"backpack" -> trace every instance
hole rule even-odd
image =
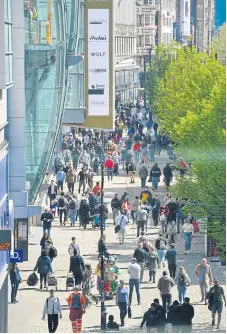
[[[47,307],[48,309],[48,302],[49,298],[46,299]],[[59,303],[59,298],[57,296],[56,298]]]
[[[165,248],[165,242],[162,240],[160,240],[160,250],[166,249]]]
[[[77,309],[79,309],[81,306],[81,295],[79,294],[72,294],[72,308]]]
[[[51,246],[49,252],[49,254],[50,258],[54,258],[57,257],[57,249],[55,247]]]
[[[63,197],[60,197],[58,200],[58,206],[60,207],[64,207],[65,205],[65,201]]]
[[[183,274],[179,274],[179,284],[180,286],[184,286],[186,284],[187,280],[186,276]]]
[[[76,209],[76,204],[74,200],[71,200],[69,203],[69,209],[74,210]]]

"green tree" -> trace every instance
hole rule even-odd
[[[220,62],[222,65],[226,66],[226,22],[224,25],[219,28],[217,37],[214,40],[212,46],[212,50],[217,54],[217,58]]]
[[[204,53],[197,53],[195,49],[186,48],[177,51],[176,58],[171,61],[165,71],[165,78],[159,79],[156,91],[156,101],[158,118],[162,126],[176,144],[177,150],[180,156],[186,161],[192,163],[192,169],[186,177],[182,177],[178,179],[176,186],[172,188],[173,192],[180,197],[185,197],[194,199],[206,213],[208,218],[208,233],[217,239],[222,258],[226,252],[223,241],[223,234],[226,228],[225,197],[226,180],[225,179],[225,163],[226,155],[225,151],[226,123],[226,95],[225,68],[220,62],[216,60],[213,54],[209,56]]]

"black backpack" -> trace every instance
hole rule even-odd
[[[52,258],[56,258],[57,256],[57,249],[53,246],[51,246],[49,250],[49,257]]]
[[[60,197],[58,200],[58,207],[64,207],[65,205],[65,201],[63,197]]]
[[[186,284],[187,280],[186,276],[183,274],[179,274],[179,285],[182,286]]]
[[[75,210],[76,206],[75,200],[71,200],[69,203],[69,209]]]

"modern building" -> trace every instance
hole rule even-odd
[[[193,43],[196,47],[198,52],[204,51],[209,52],[212,43],[212,39],[214,34],[215,28],[215,0],[191,0],[191,31],[193,39]]]
[[[137,0],[136,4],[137,22],[137,56],[138,62],[143,69],[144,63],[144,56],[148,55],[149,49],[155,46],[160,44],[169,45],[174,37],[174,23],[176,20],[176,0]]]
[[[191,1],[189,0],[176,0],[176,20],[175,24],[176,30],[176,38],[174,39],[183,45],[187,45],[191,39],[191,14],[190,16]]]
[[[136,61],[136,0],[114,0],[114,9],[115,31],[115,101],[115,106],[119,103],[124,103],[130,100],[133,100],[137,98],[137,92],[139,84],[139,66]]]

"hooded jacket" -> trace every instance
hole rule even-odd
[[[49,256],[40,256],[38,259],[35,267],[34,270],[35,272],[38,268],[38,272],[41,274],[46,274],[46,276],[49,272],[53,272],[52,271],[51,261]]]
[[[189,304],[183,303],[180,307],[182,312],[181,315],[181,321],[183,325],[190,325],[192,324],[192,320],[194,316],[194,308],[193,306]]]
[[[139,171],[139,177],[142,178],[147,178],[148,174],[148,171],[145,165],[142,165]]]
[[[181,310],[180,306],[171,305],[167,314],[167,322],[172,324],[173,325],[180,325],[182,322],[182,308]]]
[[[163,295],[167,294],[169,295],[171,294],[172,288],[174,285],[174,280],[170,277],[166,275],[167,276],[163,276],[160,278],[157,286],[162,296]]]
[[[174,249],[169,249],[167,252],[165,257],[168,262],[168,264],[172,264],[176,265],[176,259],[177,251]]]

